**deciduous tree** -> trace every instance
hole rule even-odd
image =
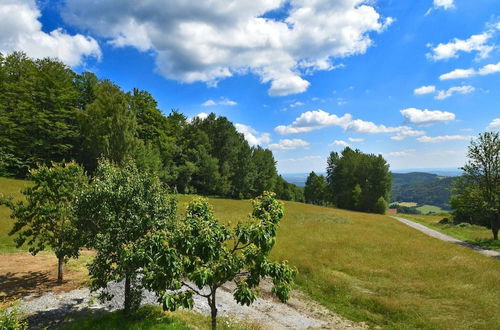
[[[267,192],[253,201],[253,212],[248,222],[238,224],[234,229],[228,228],[216,220],[209,204],[205,199],[195,199],[187,206],[187,213],[174,232],[153,232],[139,245],[131,246],[131,255],[143,257],[144,279],[145,286],[158,294],[165,310],[173,311],[180,307],[193,308],[193,293],[206,298],[211,309],[212,329],[216,329],[217,319],[216,291],[226,282],[234,281],[236,285],[233,296],[238,303],[246,305],[253,303],[257,296],[256,288],[263,277],[270,276],[274,284],[272,292],[283,302],[288,300],[292,282],[297,271],[286,263],[271,262],[268,256],[275,242],[277,227],[283,215],[282,204],[274,198],[274,194]]]
[[[30,171],[29,179],[34,184],[21,192],[26,197],[26,201],[13,202],[11,198],[3,201],[12,211],[11,218],[16,220],[9,235],[18,234],[15,240],[19,247],[26,243],[29,247],[29,251],[34,255],[48,248],[53,251],[58,259],[58,282],[63,282],[63,267],[69,258],[75,258],[79,256],[79,249],[82,245],[81,235],[76,227],[75,204],[76,195],[87,185],[87,178],[82,168],[74,162],[63,164],[54,163],[51,167],[41,166],[37,169]]]
[[[141,287],[138,278],[140,265],[136,262],[136,258],[125,251],[149,233],[157,231],[167,231],[172,228],[176,210],[176,204],[175,200],[167,196],[158,179],[148,173],[142,172],[130,161],[118,166],[106,160],[101,160],[89,188],[79,195],[77,206],[77,212],[80,228],[87,234],[87,245],[96,251],[97,255],[89,265],[89,272],[92,290],[103,289],[101,296],[103,299],[111,297],[106,290],[108,282],[125,280],[125,300],[124,307],[127,315],[137,309],[141,300]]]

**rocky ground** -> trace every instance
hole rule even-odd
[[[265,328],[274,329],[305,329],[309,328],[338,329],[363,329],[368,327],[363,324],[357,324],[344,319],[305,297],[299,292],[294,292],[288,304],[283,304],[271,297],[270,292],[271,284],[265,281],[261,287],[261,296],[250,306],[242,306],[237,304],[232,297],[232,287],[228,285],[220,289],[217,296],[217,304],[219,315],[233,317],[261,325]],[[49,292],[37,297],[29,295],[22,298],[18,306],[20,311],[29,315],[29,322],[31,327],[36,329],[49,328],[55,328],[81,315],[98,314],[123,308],[123,283],[110,283],[109,290],[115,297],[109,302],[102,303],[86,288],[77,289],[60,293]],[[210,310],[205,298],[196,296],[194,311],[204,314],[209,315]],[[155,295],[150,292],[145,291],[143,297],[143,304],[157,304]]]

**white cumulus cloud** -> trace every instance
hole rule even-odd
[[[359,142],[363,142],[365,140],[362,138],[354,138],[350,137],[347,139],[351,142],[355,142],[355,143]]]
[[[435,8],[442,8],[446,10],[449,9],[454,8],[454,0],[434,0],[433,3]]]
[[[480,34],[473,35],[466,39],[461,39],[455,38],[451,41],[447,43],[439,43],[436,47],[429,43],[427,47],[431,48],[431,52],[425,55],[430,59],[435,60],[433,61],[446,60],[452,58],[456,58],[460,52],[468,53],[475,52],[477,53],[477,59],[482,59],[487,58],[496,45],[492,44],[488,44],[488,42],[496,32],[498,25],[493,25],[486,31]]]
[[[396,133],[398,137],[395,139],[403,139],[407,136],[417,136],[425,134],[425,132],[413,129],[407,126],[401,126],[393,127],[353,118],[351,114],[347,113],[340,117],[334,114],[332,114],[320,109],[318,110],[304,112],[289,125],[282,125],[275,127],[275,131],[280,134],[291,134],[304,133],[330,126],[337,126],[347,131],[358,133],[369,133],[373,134],[384,133]]]
[[[414,94],[417,95],[421,95],[433,93],[436,91],[436,87],[434,85],[430,85],[428,86],[424,86],[414,89]]]
[[[426,109],[422,110],[415,108],[408,108],[399,111],[403,116],[407,122],[414,124],[421,125],[429,125],[441,122],[446,122],[455,120],[455,114],[450,112],[437,110],[428,110]]]
[[[474,76],[483,75],[488,75],[500,72],[500,62],[494,64],[488,64],[484,66],[477,70],[471,68],[467,69],[456,69],[448,73],[440,75],[439,79],[442,80],[458,79],[465,78],[469,78]]]
[[[261,133],[257,131],[250,126],[238,123],[236,123],[235,126],[236,130],[243,135],[248,143],[252,146],[254,146],[264,144],[271,142],[271,138],[269,133]]]
[[[348,147],[349,145],[346,141],[340,140],[335,140],[330,144],[328,145],[331,146],[339,146]]]
[[[442,136],[433,136],[435,137],[423,136],[417,138],[417,141],[425,143],[433,143],[447,141],[465,140],[469,140],[473,138],[473,136],[459,135],[446,135]]]
[[[270,84],[269,95],[279,96],[304,92],[311,84],[301,76],[316,70],[333,70],[336,66],[334,60],[364,53],[372,44],[371,34],[383,32],[393,20],[381,16],[370,2],[363,0],[296,0],[288,2],[283,0],[246,0],[228,2],[224,0],[202,1],[168,0],[149,1],[123,0],[65,0],[62,15],[67,23],[85,29],[109,39],[111,44],[117,47],[131,46],[143,51],[150,51],[155,58],[158,71],[164,77],[184,82],[201,81],[213,86],[220,80],[239,74],[253,73],[259,76],[262,82]],[[266,13],[286,6],[290,6],[286,17],[278,20],[266,17]]]
[[[464,85],[466,86],[458,86],[452,87],[447,90],[439,91],[435,98],[439,100],[442,100],[452,96],[454,94],[467,94],[471,93],[475,91],[475,87],[468,85]]]
[[[488,131],[500,131],[500,118],[495,118],[497,119],[493,119],[491,123],[490,123],[486,129]]]
[[[271,149],[278,150],[292,150],[294,149],[307,147],[311,144],[310,143],[301,139],[283,139],[279,140],[279,143],[270,144],[268,147]]]
[[[57,58],[69,66],[77,66],[81,64],[86,57],[93,57],[100,60],[101,54],[101,50],[96,40],[90,37],[79,34],[71,35],[60,29],[56,29],[48,33],[43,31],[41,22],[39,20],[41,13],[34,0],[2,0],[0,3],[0,52],[7,54],[16,51],[24,51],[29,57],[39,58],[50,57]]]

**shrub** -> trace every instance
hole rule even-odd
[[[6,309],[0,310],[0,329],[5,330],[22,330],[29,329],[28,324],[25,318],[21,314],[17,308],[12,308],[10,311]]]

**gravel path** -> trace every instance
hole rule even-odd
[[[333,313],[322,306],[305,298],[300,292],[294,291],[288,304],[283,304],[273,299],[269,294],[271,287],[270,283],[264,282],[260,289],[262,297],[257,299],[251,306],[242,306],[237,304],[232,297],[232,288],[230,284],[218,290],[217,297],[218,314],[222,316],[231,316],[261,325],[266,328],[273,329],[306,329],[310,328],[337,329],[368,329],[364,323],[355,323],[344,319]],[[85,288],[57,294],[51,292],[36,298],[27,296],[22,299],[19,305],[20,311],[27,314],[30,325],[33,329],[56,328],[79,314],[99,314],[123,308],[123,283],[112,283],[107,287],[115,296],[110,302],[102,303],[90,293],[89,289]],[[194,312],[210,315],[210,309],[205,298],[194,296],[195,300]],[[144,290],[143,297],[143,304],[157,304],[155,294]]]
[[[493,250],[486,249],[474,244],[468,243],[437,231],[419,223],[399,217],[391,216],[392,218],[401,222],[407,225],[424,233],[429,236],[439,239],[443,241],[449,242],[470,248],[486,256],[500,259],[500,252]]]

